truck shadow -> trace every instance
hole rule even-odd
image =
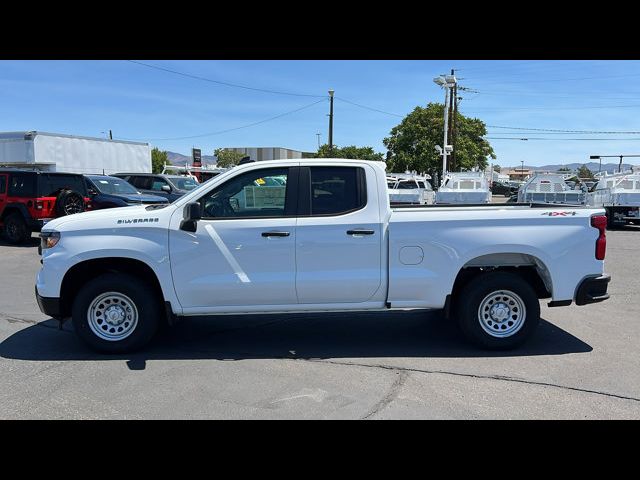
[[[61,332],[56,321],[48,320],[26,328],[9,337],[0,344],[0,356],[12,359],[44,361],[82,360],[86,361],[127,360],[130,369],[144,369],[146,360],[186,360],[305,359],[372,358],[399,357],[449,358],[460,357],[512,357],[591,352],[592,347],[569,333],[543,319],[536,333],[525,346],[513,351],[494,352],[478,349],[464,341],[454,321],[448,321],[439,313],[420,311],[403,312],[297,314],[244,316],[193,317],[182,321],[177,325],[161,332],[151,345],[141,352],[127,355],[103,355],[92,352],[77,339],[68,321]]]

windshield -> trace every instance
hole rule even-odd
[[[199,186],[199,184],[195,178],[191,177],[171,176],[167,178],[169,178],[173,184],[181,190],[185,190],[189,191],[193,190]]]
[[[122,179],[114,177],[90,177],[91,181],[98,191],[104,194],[138,194],[138,191],[129,183]]]

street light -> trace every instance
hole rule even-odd
[[[452,146],[448,145],[448,117],[449,95],[449,88],[456,86],[456,77],[453,75],[441,75],[434,78],[433,81],[445,90],[444,117],[444,141],[443,146],[444,148],[442,154],[443,158],[442,181],[444,181],[444,177],[447,169],[447,155],[452,152]]]
[[[601,156],[597,156],[594,155],[590,156],[591,161],[592,160],[597,159],[599,160],[599,173],[601,173],[601,164],[602,160]]]

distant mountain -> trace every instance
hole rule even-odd
[[[187,163],[188,164],[192,164],[192,157],[175,152],[167,151],[167,155],[169,162],[173,165],[179,166],[183,166]],[[215,156],[202,155],[202,160],[203,164],[214,164],[218,161]]]

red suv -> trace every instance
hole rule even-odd
[[[83,176],[78,174],[45,172],[5,168],[0,168],[0,228],[3,228],[6,239],[11,243],[16,244],[24,242],[31,237],[31,232],[40,231],[43,225],[53,218],[81,212],[87,209],[89,202],[86,185]]]

